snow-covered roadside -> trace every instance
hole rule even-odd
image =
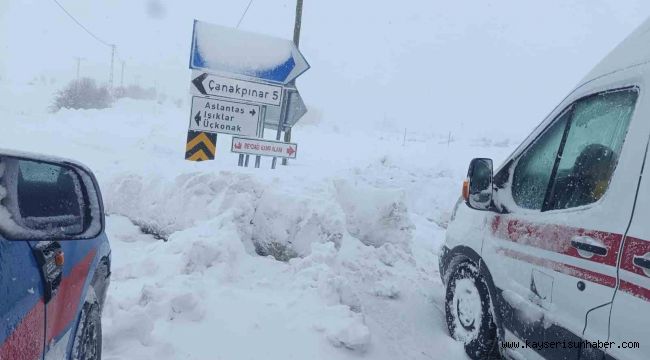
[[[187,115],[183,109],[148,102],[124,101],[104,111],[64,111],[43,118],[30,113],[12,114],[19,121],[1,135],[2,146],[76,158],[88,164],[98,175],[109,215],[107,229],[113,250],[113,277],[104,316],[104,356],[108,359],[355,359],[442,359],[465,358],[462,347],[448,337],[440,306],[443,291],[437,270],[437,254],[444,237],[444,228],[469,159],[473,156],[492,156],[497,162],[511,150],[511,139],[485,143],[479,134],[456,134],[416,133],[402,134],[379,130],[364,131],[348,129],[344,132],[325,123],[298,127],[294,135],[301,145],[298,161],[274,171],[267,169],[236,168],[236,156],[227,153],[228,137],[220,137],[217,161],[196,164],[182,160]],[[277,255],[287,262],[257,255],[264,252]],[[168,241],[141,233],[142,228]],[[28,132],[31,142],[20,141]]]
[[[226,172],[215,174],[196,174],[174,181],[168,192],[158,185],[143,186],[132,178],[122,179],[107,196],[111,208],[153,228],[161,227],[170,241],[164,242],[143,234],[125,217],[114,215],[109,218],[109,235],[113,242],[114,259],[129,259],[121,267],[117,261],[113,273],[113,284],[105,314],[106,337],[105,352],[116,358],[133,357],[148,358],[153,350],[165,350],[155,358],[230,359],[289,358],[330,359],[334,358],[415,359],[462,357],[462,348],[446,336],[444,322],[437,307],[442,292],[437,272],[437,249],[444,233],[436,224],[419,216],[411,216],[403,203],[404,192],[351,184],[340,179],[318,192],[292,188],[290,193],[272,185],[264,186],[251,176]],[[255,244],[270,242],[291,247],[297,256],[286,263],[255,255]],[[256,346],[247,346],[252,338]],[[177,212],[159,210],[176,208]],[[165,216],[172,216],[178,221],[171,221]]]

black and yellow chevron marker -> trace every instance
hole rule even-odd
[[[188,131],[185,159],[192,161],[197,161],[214,160],[216,152],[216,146],[217,134],[197,131]]]

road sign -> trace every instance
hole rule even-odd
[[[262,139],[256,139],[233,136],[232,141],[231,151],[235,153],[287,158],[294,159],[296,158],[297,150],[297,144],[293,143],[288,143],[277,141],[273,141]]]
[[[214,160],[216,152],[216,142],[217,134],[194,131],[188,131],[185,158],[187,160],[195,161]]]
[[[291,127],[297,123],[307,112],[307,108],[297,89],[291,89],[287,91],[287,107],[286,109],[287,113],[284,127]],[[267,109],[264,127],[276,129],[280,120],[281,114],[281,106],[268,106]]]
[[[204,72],[192,71],[192,79],[191,92],[195,95],[206,95],[222,97],[235,100],[270,105],[281,105],[283,93],[282,86],[254,82],[224,77],[210,74]]]
[[[223,133],[244,136],[257,136],[259,127],[261,110],[259,105],[255,105],[236,102],[226,99],[200,97],[194,96],[192,100],[189,129],[193,131],[200,131],[214,133]]]
[[[211,24],[195,20],[194,24],[189,67],[192,69],[203,70],[213,73],[225,74],[271,82],[287,84],[308,70],[310,66],[292,41],[288,40]]]

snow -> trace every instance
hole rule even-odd
[[[293,43],[287,40],[244,31],[239,31],[232,28],[210,24],[198,20],[195,24],[195,39],[200,55],[210,68],[246,74],[261,70],[271,69],[282,64],[292,56]]]
[[[399,135],[380,129],[362,133],[347,133],[323,122],[299,126],[294,130],[301,142],[302,156],[287,167],[270,170],[270,159],[263,159],[261,169],[236,167],[237,156],[227,152],[229,138],[219,135],[217,161],[194,163],[183,160],[185,111],[170,104],[124,100],[105,110],[62,111],[45,117],[30,113],[10,115],[30,120],[16,122],[2,134],[2,146],[78,159],[94,170],[102,188],[107,214],[107,232],[113,251],[112,279],[104,312],[104,356],[108,359],[202,359],[297,358],[324,359],[465,358],[463,347],[448,337],[442,309],[443,290],[439,276],[437,258],[449,212],[456,200],[469,158],[476,152],[499,159],[506,156],[510,148],[490,145],[475,148],[476,135],[458,136],[448,143],[447,134],[425,133]],[[261,245],[271,245],[286,251],[269,253],[278,257],[258,255]],[[334,149],[327,144],[361,141],[364,147]],[[28,131],[33,141],[23,142],[20,135]]]
[[[241,1],[227,2],[215,12],[213,1],[155,3],[163,10],[145,19],[131,1],[119,0],[107,4],[64,4],[101,35],[119,44],[117,57],[127,60],[126,83],[138,82],[165,91],[174,101],[121,100],[105,110],[62,110],[54,114],[45,112],[53,92],[75,76],[72,55],[84,49],[81,73],[105,80],[108,55],[55,8],[35,2],[1,4],[0,18],[5,29],[18,28],[23,18],[32,18],[30,31],[2,33],[8,56],[0,59],[0,145],[4,148],[76,159],[92,168],[101,186],[108,215],[106,229],[113,251],[112,278],[103,315],[104,359],[467,359],[462,345],[449,337],[443,311],[444,290],[438,272],[438,255],[470,158],[491,156],[498,165],[601,55],[611,48],[650,8],[643,0],[602,0],[581,4],[555,0],[533,4],[512,1],[467,5],[419,0],[408,6],[387,2],[315,2],[306,7],[301,48],[313,68],[297,81],[310,110],[294,130],[293,139],[300,143],[299,159],[273,171],[265,158],[260,169],[236,167],[237,156],[229,153],[230,137],[219,135],[216,161],[197,163],[183,161],[189,108],[187,60],[192,19],[201,16],[211,23],[231,24],[246,4]],[[255,2],[241,28],[290,38],[287,18],[292,18],[292,5]],[[288,55],[291,49],[279,43],[260,57],[237,45],[240,40],[253,47],[252,38],[219,43],[230,49],[221,66],[244,64],[251,68],[272,66]],[[208,59],[219,49],[198,41]],[[0,206],[0,222],[9,215]],[[552,19],[551,25],[529,19]],[[524,299],[508,296],[517,305]]]

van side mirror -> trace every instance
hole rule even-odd
[[[0,154],[0,236],[10,240],[73,240],[90,239],[98,236],[104,230],[104,216],[101,195],[94,175],[82,165],[66,161],[26,155],[7,156]]]
[[[478,210],[488,210],[492,207],[493,189],[493,163],[491,159],[485,158],[475,158],[470,163],[466,180],[463,185],[463,197],[467,205],[471,208]]]

